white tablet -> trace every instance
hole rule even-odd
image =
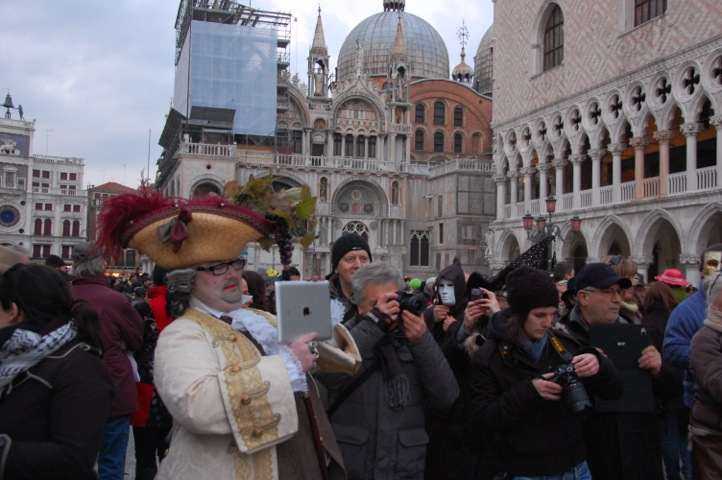
[[[331,338],[331,319],[329,286],[327,281],[312,282],[306,281],[280,281],[275,283],[276,314],[277,318],[279,342],[286,344],[307,333],[314,332],[318,333],[317,340],[327,340]]]

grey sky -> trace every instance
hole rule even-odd
[[[173,95],[175,22],[178,6],[178,0],[34,0],[20,2],[0,1],[0,10],[3,26],[0,30],[0,44],[4,46],[0,83],[2,100],[9,89],[16,107],[22,104],[25,120],[37,120],[33,146],[34,154],[85,158],[85,186],[112,181],[135,187],[149,164],[151,180],[155,178],[156,161],[161,151],[158,142]],[[406,11],[423,18],[437,29],[447,45],[451,68],[459,63],[460,44],[457,34],[464,20],[469,33],[466,62],[471,65],[480,40],[492,22],[493,4],[491,0],[406,0]],[[255,0],[246,4],[266,10],[289,12],[295,17],[291,40],[291,69],[305,82],[307,57],[318,13],[319,1]],[[333,69],[343,40],[353,27],[369,16],[382,11],[382,0],[345,1],[322,0],[320,4],[326,39]]]

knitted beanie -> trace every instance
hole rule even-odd
[[[340,261],[345,255],[351,251],[358,250],[364,250],[368,253],[370,262],[372,261],[372,257],[368,243],[363,237],[355,233],[347,233],[338,238],[333,244],[331,256],[331,272],[334,272]]]
[[[559,303],[559,294],[552,277],[546,271],[538,270],[526,265],[523,265],[509,273],[506,278],[506,285],[507,299],[512,311],[518,314],[525,314],[534,308],[543,307],[557,307]]]

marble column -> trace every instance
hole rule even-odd
[[[722,184],[722,115],[717,115],[710,118],[710,124],[716,128],[716,186],[719,188]]]
[[[635,192],[634,199],[642,199],[645,197],[644,186],[644,160],[645,148],[648,142],[644,137],[633,137],[630,141],[630,145],[635,149]]]
[[[601,174],[601,159],[606,152],[604,149],[594,149],[587,152],[592,161],[592,198],[591,200],[593,205],[600,205],[600,192],[601,184],[600,180]]]
[[[698,190],[697,177],[697,137],[702,129],[702,124],[694,122],[680,125],[680,131],[686,136],[686,154],[687,192],[695,192]]]
[[[506,195],[506,188],[508,179],[505,175],[501,174],[497,174],[492,177],[497,186],[496,190],[497,192],[497,210],[496,219],[505,219],[504,210]]]
[[[659,196],[666,196],[670,193],[669,190],[669,143],[674,137],[674,132],[667,130],[654,132],[654,137],[657,141],[659,146]]]
[[[534,172],[534,167],[523,167],[520,172],[523,176],[524,194],[524,209],[529,210],[530,206],[533,201],[532,196],[532,175]]]
[[[573,154],[570,156],[570,160],[573,166],[573,208],[576,209],[581,207],[581,165],[585,158],[585,154]]]
[[[545,200],[549,196],[548,181],[548,172],[551,167],[551,165],[547,163],[541,163],[536,166],[536,168],[539,173],[539,185],[540,183],[539,196],[540,200]]]
[[[556,158],[551,162],[555,169],[555,189],[554,194],[556,197],[560,202],[564,193],[564,168],[568,161],[564,158]]]
[[[616,143],[608,145],[608,150],[612,155],[612,199],[613,203],[617,203],[621,201],[621,154],[626,149],[626,145],[622,143]]]
[[[515,218],[517,215],[516,210],[516,205],[518,201],[518,182],[519,172],[515,171],[509,171],[508,175],[510,182],[510,202],[512,210],[512,218]]]

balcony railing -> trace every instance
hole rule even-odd
[[[643,199],[666,198],[672,198],[692,193],[714,190],[719,190],[717,175],[717,167],[715,166],[696,170],[696,176],[697,190],[687,190],[687,172],[669,174],[667,181],[668,195],[660,197],[660,178],[656,177],[644,179],[643,184]],[[609,185],[600,188],[598,204],[594,200],[593,191],[590,189],[579,192],[579,205],[574,205],[574,193],[565,193],[558,199],[557,210],[561,212],[577,211],[581,209],[627,203],[635,200],[635,181],[631,181],[620,184],[619,189],[619,201],[614,201],[614,187]],[[527,211],[536,216],[544,207],[544,199],[532,199],[526,207],[524,201],[511,205],[503,205],[501,209],[502,219],[521,218]]]

